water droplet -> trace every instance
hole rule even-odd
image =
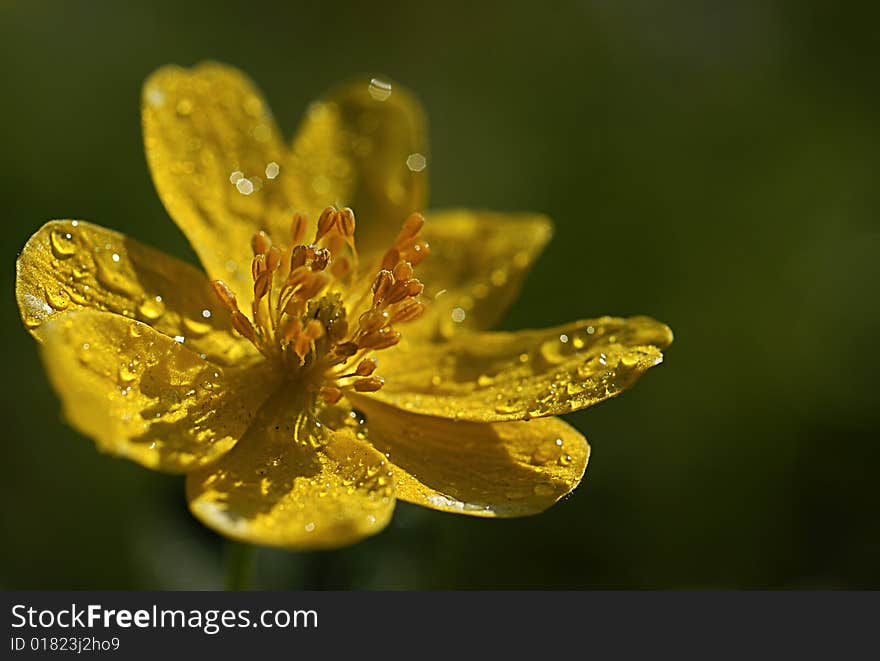
[[[568,454],[564,454],[559,457],[558,462],[561,465],[569,465],[573,460],[572,456]]]
[[[424,170],[427,164],[426,157],[420,153],[412,153],[407,157],[406,162],[408,169],[414,172],[420,172]]]
[[[120,260],[120,255],[117,253],[113,253],[111,256],[112,261],[116,263],[118,263]]]
[[[308,532],[312,532],[315,530],[316,524],[313,522],[308,522],[304,527],[307,533]]]
[[[142,301],[138,309],[139,313],[145,318],[152,321],[161,317],[165,311],[165,305],[161,296],[156,296],[154,297],[148,297]]]
[[[466,313],[464,309],[460,307],[455,307],[451,312],[451,317],[454,322],[459,323],[463,322],[466,317]]]
[[[392,85],[385,81],[376,78],[370,79],[368,90],[372,99],[379,101],[384,101],[388,99],[392,92]]]
[[[352,409],[349,413],[349,418],[359,425],[365,425],[367,422],[367,415],[358,409]]]
[[[46,300],[50,306],[56,310],[64,310],[69,306],[70,300],[69,296],[65,290],[55,286],[46,286],[44,289]]]
[[[64,259],[74,255],[76,251],[76,244],[72,233],[61,230],[56,230],[50,233],[50,241],[53,252],[57,258]]]
[[[565,344],[569,342],[569,336],[565,334],[561,334],[559,337],[559,341]]]
[[[117,376],[120,384],[125,384],[133,382],[137,378],[137,374],[135,366],[133,362],[128,362],[130,363],[120,365]]]
[[[211,311],[207,309],[203,309],[201,313],[203,318],[207,319],[212,317],[212,313]]]
[[[585,330],[588,335],[593,335],[595,332],[595,328],[592,326],[587,326]]]
[[[249,179],[245,178],[241,178],[234,184],[239,192],[244,195],[251,195],[254,191],[254,183]]]
[[[479,375],[477,380],[478,386],[483,387],[488,387],[494,383],[494,378],[490,376],[485,374]]]
[[[184,343],[186,338],[183,336],[179,335],[175,335],[174,338],[173,338],[175,342],[180,343]]]
[[[265,171],[266,177],[271,180],[276,178],[280,172],[280,168],[279,164],[273,161],[267,164]]]
[[[234,170],[230,175],[229,180],[233,185],[237,184],[240,180],[244,178],[244,174],[238,170]]]
[[[561,447],[563,446],[563,441],[561,438],[557,438],[554,443],[555,443],[556,446]]]

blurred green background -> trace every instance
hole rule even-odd
[[[159,65],[217,58],[246,70],[262,87],[284,132],[292,133],[307,103],[339,80],[361,73],[389,75],[419,94],[431,118],[432,205],[544,211],[557,221],[557,234],[504,323],[507,328],[547,325],[600,314],[649,314],[670,324],[677,335],[664,364],[623,397],[569,417],[593,443],[587,478],[572,496],[540,517],[502,521],[467,519],[401,504],[388,531],[358,546],[331,553],[260,551],[257,588],[880,588],[880,533],[877,480],[880,416],[877,391],[880,263],[878,152],[880,130],[876,4],[805,2],[657,2],[360,3],[63,2],[0,0],[3,100],[0,107],[3,290],[2,475],[0,482],[0,586],[10,588],[201,588],[222,586],[222,541],[189,517],[180,481],[96,453],[91,443],[67,427],[13,302],[14,259],[30,234],[49,218],[91,219],[191,260],[193,254],[155,195],[143,157],[139,120],[139,85]]]

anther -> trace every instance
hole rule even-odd
[[[231,310],[239,309],[238,308],[236,297],[229,287],[221,280],[215,280],[210,283],[215,294],[225,307]]]
[[[374,358],[364,358],[358,365],[355,371],[355,375],[360,376],[369,376],[374,372],[377,366],[377,360]]]
[[[389,314],[387,310],[375,308],[372,308],[360,316],[359,321],[359,326],[364,333],[370,333],[378,330],[385,325],[389,318]]]
[[[354,382],[354,389],[359,392],[375,392],[382,388],[384,384],[384,379],[379,376],[371,376],[371,377],[360,379]]]
[[[353,236],[355,231],[355,217],[352,209],[346,207],[338,212],[338,225],[344,237],[349,238]]]
[[[258,275],[254,282],[254,299],[257,303],[265,297],[269,290],[273,275],[272,272],[267,270]]]
[[[264,254],[268,251],[272,244],[271,240],[265,232],[262,230],[252,236],[251,244],[254,254]]]
[[[397,249],[393,247],[387,251],[384,256],[381,265],[382,269],[391,271],[400,260],[400,254]]]
[[[410,281],[404,282],[396,282],[390,289],[383,302],[388,305],[392,305],[403,300],[409,296],[408,292]]]
[[[352,356],[357,353],[359,349],[357,344],[354,342],[346,342],[341,344],[336,345],[335,349],[335,353],[338,355],[346,358]]]
[[[308,250],[306,246],[302,245],[296,245],[293,249],[291,257],[291,271],[304,265],[308,256]]]
[[[411,301],[398,309],[391,317],[388,324],[393,324],[406,323],[414,320],[422,316],[425,311],[425,307],[421,302]]]
[[[357,344],[358,348],[363,349],[381,350],[395,345],[400,341],[401,333],[386,327],[363,335],[358,339]]]
[[[416,237],[422,228],[425,221],[423,216],[419,213],[412,213],[404,223],[394,242],[394,247],[400,250],[406,247],[412,243],[412,239]]]
[[[271,246],[265,256],[267,270],[273,273],[276,271],[281,260],[281,252],[276,246]]]
[[[255,345],[258,343],[256,332],[250,320],[241,312],[236,308],[232,313],[232,326],[236,331]]]
[[[394,282],[393,276],[390,270],[382,269],[378,274],[372,287],[373,297],[373,305],[375,305],[381,301],[382,301]]]
[[[404,261],[400,261],[393,269],[392,273],[396,281],[404,280],[405,281],[410,279],[413,277],[414,271],[412,265],[408,262]]]
[[[413,297],[417,296],[422,293],[424,289],[424,285],[417,279],[409,279],[405,284],[406,292],[408,297]]]
[[[327,234],[334,225],[335,224],[337,211],[335,207],[329,205],[321,214],[317,222],[317,229],[315,239],[315,243],[326,234]]]
[[[321,386],[319,393],[321,397],[326,403],[333,404],[337,403],[341,398],[343,393],[338,387],[332,386]]]
[[[290,234],[291,238],[291,246],[295,246],[300,245],[305,234],[307,223],[306,217],[300,213],[295,213],[292,221]]]

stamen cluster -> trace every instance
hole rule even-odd
[[[327,207],[318,218],[314,241],[303,243],[308,221],[302,214],[296,214],[291,224],[289,248],[278,248],[264,231],[254,234],[251,244],[254,256],[252,261],[253,295],[250,318],[240,310],[236,296],[222,280],[211,283],[216,295],[230,313],[234,329],[253,344],[267,358],[277,362],[291,378],[301,378],[329,404],[339,401],[347,387],[359,392],[374,392],[382,387],[384,379],[374,373],[379,362],[369,354],[396,345],[402,336],[395,326],[413,321],[424,313],[424,303],[418,299],[425,287],[414,276],[414,269],[429,253],[429,245],[418,236],[425,220],[420,214],[413,214],[404,223],[393,244],[385,254],[369,288],[357,296],[358,260],[354,239],[355,217],[352,209]],[[355,325],[349,323],[349,312],[358,319]],[[353,370],[346,365],[357,364]]]

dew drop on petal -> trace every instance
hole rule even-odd
[[[57,258],[64,259],[74,255],[76,251],[76,245],[72,234],[65,231],[54,230],[50,236],[50,241],[53,252]]]
[[[424,170],[427,164],[426,157],[420,153],[412,153],[407,157],[406,162],[408,169],[414,172],[420,172]]]
[[[279,164],[273,161],[267,164],[265,171],[266,177],[271,180],[276,178],[280,172],[280,168]]]
[[[249,179],[242,177],[234,184],[239,192],[244,195],[249,195],[253,193],[255,188],[253,182]]]
[[[466,313],[464,309],[460,307],[455,307],[451,312],[451,317],[454,322],[459,323],[463,322],[466,317]]]
[[[377,78],[372,78],[370,81],[368,90],[372,99],[379,101],[384,101],[388,99],[392,92],[392,84]]]
[[[138,308],[138,312],[145,318],[152,321],[161,317],[164,313],[166,308],[163,300],[161,296],[157,296],[153,297],[148,297],[142,301]]]

